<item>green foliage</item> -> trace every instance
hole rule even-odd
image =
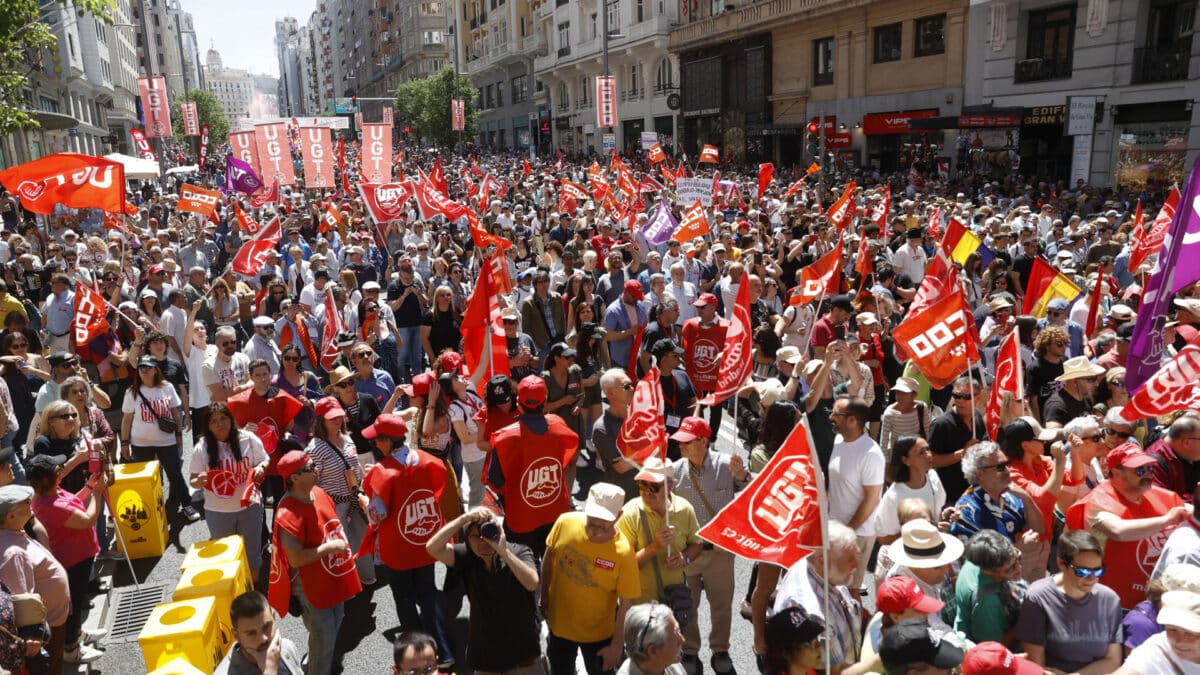
[[[56,44],[56,38],[49,26],[41,22],[38,0],[1,0],[0,5],[0,136],[20,130],[36,129],[40,124],[31,116],[27,103],[21,96],[21,89],[28,86],[31,74],[42,61],[43,52]],[[113,0],[74,0],[71,6],[73,10],[90,13],[106,23],[112,24],[116,6]]]
[[[395,108],[399,117],[398,124],[411,126],[413,136],[444,146],[452,145],[459,140],[459,132],[452,131],[451,101],[458,98],[465,101],[465,129],[462,133],[463,138],[470,139],[477,135],[477,122],[481,112],[476,108],[477,90],[466,74],[457,75],[452,67],[448,66],[436,75],[407,82],[397,89],[395,97]]]
[[[190,89],[185,100],[197,103],[197,111],[200,125],[207,123],[210,127],[210,147],[224,142],[230,130],[230,124],[225,112],[216,98],[212,93],[205,90]],[[182,141],[187,138],[184,134],[184,118],[180,107],[181,101],[171,101],[171,117],[174,135]]]

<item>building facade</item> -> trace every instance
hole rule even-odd
[[[285,116],[296,116],[304,114],[303,95],[303,85],[301,74],[303,68],[300,43],[300,27],[295,17],[285,17],[275,21],[275,35],[274,39],[279,71],[278,94],[279,108]]]
[[[230,122],[231,128],[236,127],[238,118],[246,118],[250,116],[255,87],[254,76],[245,70],[224,67],[220,54],[216,49],[210,49],[207,54],[207,61],[205,67],[205,88],[216,97]]]
[[[182,50],[180,49],[175,30],[174,17],[166,0],[131,0],[132,23],[138,26],[136,37],[136,45],[139,67],[139,75],[152,76],[163,76],[170,96],[175,97],[182,96],[184,91],[184,81],[182,75],[184,69],[181,59]]]

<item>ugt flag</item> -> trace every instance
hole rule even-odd
[[[264,187],[263,183],[250,164],[239,159],[230,154],[226,159],[226,188],[250,195],[254,194]]]

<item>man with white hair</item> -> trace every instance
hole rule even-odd
[[[692,304],[698,298],[696,285],[686,279],[686,268],[684,262],[678,262],[671,265],[670,270],[670,280],[664,288],[664,295],[668,295],[677,301],[679,306],[679,315],[676,321],[676,326],[681,329],[684,323],[689,319],[697,315],[698,311]]]
[[[669,606],[657,603],[636,605],[628,610],[625,618],[624,629],[625,652],[629,655],[628,660],[617,670],[617,675],[632,675],[651,674],[676,675],[679,671],[680,650],[683,640],[679,626]]]

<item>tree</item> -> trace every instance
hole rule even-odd
[[[400,117],[401,124],[411,127],[413,135],[440,145],[452,145],[458,141],[460,133],[452,130],[451,101],[456,99],[465,100],[465,129],[462,133],[462,138],[469,139],[476,137],[477,123],[480,113],[476,106],[477,90],[467,75],[458,75],[449,65],[436,75],[407,82],[396,90],[395,107]]]
[[[21,90],[29,85],[30,75],[42,66],[44,51],[55,46],[57,39],[48,25],[42,22],[38,0],[2,0],[0,4],[0,136],[22,130],[37,129],[40,125],[31,114]],[[89,13],[107,24],[113,23],[115,8],[114,0],[74,0],[69,4],[60,0],[63,7],[84,14]]]
[[[209,124],[210,128],[209,142],[211,147],[224,142],[230,130],[230,124],[225,112],[213,94],[205,90],[190,89],[185,100],[196,103],[199,125]],[[179,140],[187,140],[184,131],[184,120],[179,101],[171,101],[171,117],[174,134]]]

